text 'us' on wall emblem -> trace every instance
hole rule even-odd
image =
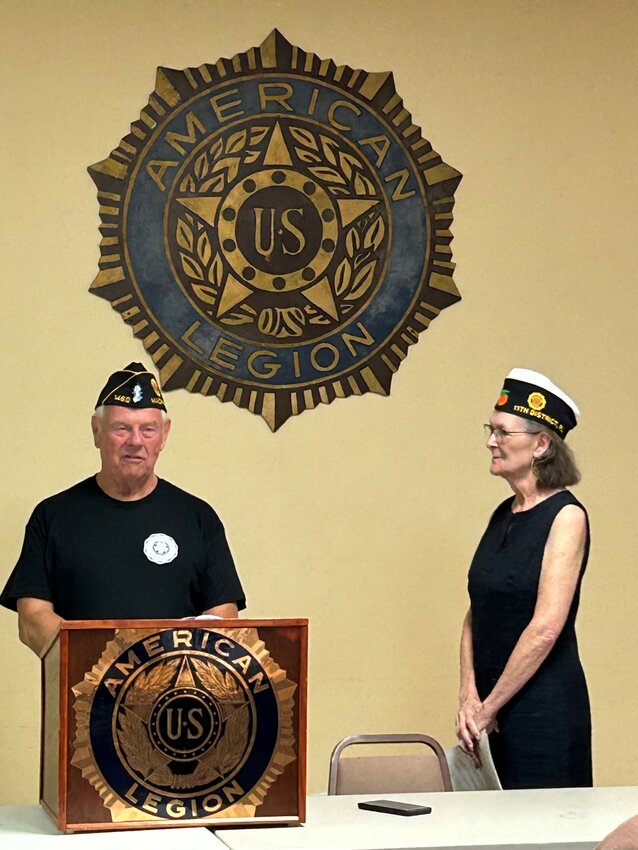
[[[452,277],[451,229],[454,192],[462,175],[442,160],[403,106],[391,73],[371,73],[336,64],[292,45],[275,30],[259,47],[197,68],[158,68],[155,89],[130,131],[108,158],[88,168],[98,190],[102,234],[100,268],[90,291],[110,301],[153,358],[165,390],[184,388],[229,402],[262,416],[274,431],[290,417],[333,400],[371,391],[386,395],[408,349],[443,309],[461,299]]]

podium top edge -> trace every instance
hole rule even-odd
[[[162,629],[171,628],[221,628],[308,627],[308,618],[287,618],[253,619],[230,618],[226,619],[216,618],[195,618],[171,619],[127,619],[83,620],[63,621],[60,625],[60,631],[81,630],[107,628],[122,629],[141,628],[145,629],[152,628]]]

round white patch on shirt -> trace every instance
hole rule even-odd
[[[178,556],[178,546],[174,539],[168,535],[163,533],[152,533],[144,542],[143,551],[149,561],[158,564],[164,564],[172,562]]]

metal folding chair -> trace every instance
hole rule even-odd
[[[345,738],[337,744],[331,755],[328,790],[328,795],[380,793],[402,793],[424,791],[452,791],[452,786],[445,754],[440,744],[429,736],[419,733],[358,735]],[[348,746],[366,744],[404,744],[409,743],[423,744],[427,749],[420,754],[398,755],[371,755],[340,758],[343,752]]]

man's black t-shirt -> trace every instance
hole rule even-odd
[[[152,493],[138,501],[120,501],[107,496],[92,477],[39,503],[27,524],[21,555],[0,597],[0,604],[15,611],[17,598],[32,597],[51,601],[55,610],[63,619],[178,618],[197,615],[211,607],[225,603],[236,602],[240,610],[245,607],[244,593],[235,568],[220,519],[208,504],[161,479]]]

